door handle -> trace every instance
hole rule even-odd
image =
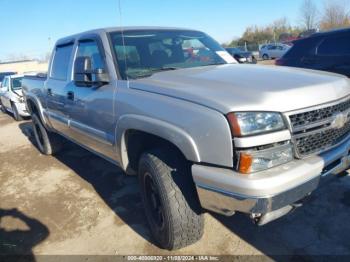
[[[48,96],[52,96],[52,89],[50,88],[47,89],[47,94]]]
[[[70,91],[68,92],[67,93],[67,99],[72,100],[74,100],[74,92]]]

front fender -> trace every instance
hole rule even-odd
[[[125,168],[128,164],[128,160],[127,151],[125,143],[125,135],[126,131],[131,129],[141,131],[157,136],[170,142],[176,146],[183,154],[188,160],[195,162],[199,162],[201,161],[197,146],[191,136],[184,130],[178,127],[167,122],[145,116],[131,114],[125,115],[120,118],[117,125],[116,137],[117,147],[120,151],[121,161],[123,167]]]

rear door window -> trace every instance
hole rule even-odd
[[[63,81],[67,80],[69,66],[73,48],[73,44],[69,44],[69,45],[60,46],[56,47],[55,53],[52,66],[50,77],[57,80],[61,80]]]
[[[328,56],[333,56],[350,55],[350,35],[343,35],[341,36],[337,36],[327,37],[319,46],[317,50],[317,54],[319,55]]]

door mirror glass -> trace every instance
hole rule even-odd
[[[92,83],[92,78],[91,61],[90,57],[83,56],[85,57],[77,57],[74,64],[74,81],[78,84],[83,84]]]
[[[79,42],[75,64],[75,74],[74,76],[76,84],[79,84],[85,86],[90,86],[99,87],[109,83],[109,79],[107,71],[105,70],[106,64],[103,55],[102,56],[103,48],[98,45],[98,41],[95,39],[86,39],[84,40],[80,40]]]
[[[86,56],[81,56],[83,57],[77,57],[74,64],[74,80],[77,85],[90,87],[91,86],[101,86],[109,82],[108,74],[106,73],[104,69],[99,68],[95,69],[92,69],[92,62],[90,57]]]

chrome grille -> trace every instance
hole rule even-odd
[[[291,115],[290,118],[293,129],[317,122],[331,118],[334,114],[341,112],[344,112],[350,109],[350,99],[346,101],[329,107],[319,109],[306,112],[299,113],[294,115]]]
[[[305,157],[311,154],[319,153],[325,151],[338,144],[347,137],[350,135],[350,99],[346,100],[346,101],[330,106],[319,109],[289,115],[291,125],[293,134],[293,140],[295,145],[296,155],[299,157]],[[340,124],[336,121],[340,119]]]

